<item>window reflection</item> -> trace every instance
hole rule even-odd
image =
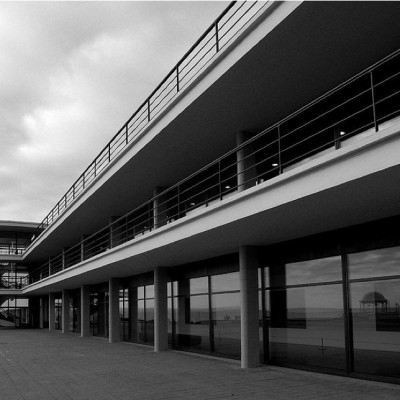
[[[342,279],[341,264],[341,259],[339,256],[325,258],[294,263],[286,264],[286,285],[304,284],[335,281],[339,281]]]
[[[212,276],[211,279],[211,288],[212,292],[218,292],[229,291],[240,290],[239,272],[233,272],[235,273],[231,273],[225,274]]]
[[[378,281],[360,282],[352,283],[350,288],[351,298],[351,307],[353,323],[354,363],[355,372],[376,374],[385,376],[400,377],[400,280],[388,280],[386,281]]]
[[[349,275],[350,279],[354,279],[374,277],[400,275],[400,247],[393,247],[391,248],[381,249],[352,254],[348,255],[349,271]]]
[[[178,319],[176,325],[176,342],[178,347],[185,348],[200,352],[208,352],[210,348],[209,333],[209,312],[208,295],[197,295],[199,296],[184,297],[178,298]]]
[[[201,278],[196,278],[190,279],[190,294],[207,293],[208,291],[208,277],[199,277]]]
[[[316,286],[266,291],[266,308],[267,320],[270,324],[269,334],[270,342],[269,349],[270,359],[279,364],[298,364],[324,367],[334,369],[345,369],[344,321],[343,316],[342,289],[340,285],[326,285],[322,286]],[[274,299],[274,293],[280,294]]]
[[[240,357],[240,337],[241,333],[240,328],[240,295],[237,291],[236,293],[228,293],[213,295],[212,298],[212,313],[214,342],[214,352],[238,358]]]

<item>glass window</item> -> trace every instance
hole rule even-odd
[[[176,324],[176,344],[178,347],[199,352],[209,352],[210,348],[209,331],[210,333],[209,316],[209,306],[208,295],[197,295],[199,296],[185,297],[178,297],[178,308]]]
[[[240,358],[241,337],[240,322],[240,293],[236,292],[234,293],[230,293],[216,294],[212,296],[212,309],[213,331],[213,336],[214,352],[222,355]]]
[[[208,293],[208,277],[202,277],[198,278],[190,279],[190,294],[207,293]]]
[[[154,285],[148,285],[146,286],[145,287],[145,295],[146,299],[153,298],[154,298]]]
[[[348,255],[349,275],[349,279],[354,279],[375,277],[400,275],[400,247],[391,247],[393,248],[388,248],[362,252]]]
[[[326,367],[324,368],[345,370],[345,348],[342,285],[338,284],[315,286],[266,291],[266,316],[269,327],[269,354],[270,360],[279,364],[287,364]]]
[[[212,292],[220,292],[229,291],[240,290],[239,272],[234,272],[232,273],[224,274],[211,276],[211,288]]]
[[[142,286],[143,287],[138,287],[137,290],[137,298],[139,299],[143,299],[144,297],[144,287]]]
[[[355,372],[400,378],[400,279],[392,280],[361,282],[355,282],[350,285],[351,307],[353,322],[354,366]]]
[[[168,282],[167,287],[167,295],[169,298],[172,294],[172,289],[173,291],[173,295],[176,296],[178,295],[178,282],[176,281],[172,282]]]
[[[286,268],[276,268],[274,272],[283,275],[286,273],[286,285],[290,285],[305,284],[338,281],[342,280],[341,259],[340,255],[326,258],[319,259],[300,262],[286,264]]]

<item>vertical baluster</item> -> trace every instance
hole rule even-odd
[[[278,153],[279,173],[280,175],[282,172],[282,165],[281,148],[281,133],[280,126],[279,124],[277,128],[278,132]]]
[[[216,45],[216,51],[218,54],[219,50],[219,36],[218,25],[218,21],[216,21],[215,24],[215,29]]]
[[[375,132],[378,132],[378,124],[376,114],[375,95],[373,77],[373,71],[372,69],[370,73],[371,91],[372,102],[373,114],[374,124]]]

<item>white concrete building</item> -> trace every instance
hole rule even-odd
[[[109,337],[110,342],[121,340],[150,344],[157,352],[172,348],[241,359],[242,367],[254,367],[266,363],[399,382],[400,360],[400,177],[400,3],[391,2],[239,2],[229,6],[111,140],[39,226],[35,238],[20,258],[29,269],[30,284],[20,290],[29,297],[32,322],[38,327]]]

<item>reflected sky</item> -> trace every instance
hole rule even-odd
[[[385,276],[400,275],[400,247],[388,248],[352,254],[348,255],[349,271],[349,278],[352,279]]]

